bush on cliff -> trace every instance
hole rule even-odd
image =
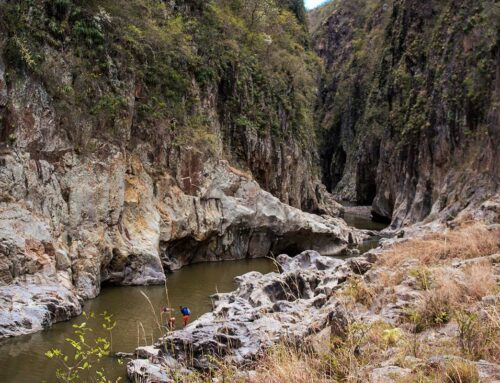
[[[11,82],[26,75],[38,76],[57,103],[57,107],[66,118],[61,120],[61,126],[78,145],[85,146],[88,137],[72,130],[71,117],[77,118],[76,111],[95,117],[96,129],[88,135],[118,141],[127,111],[133,104],[137,111],[132,134],[144,138],[155,136],[161,128],[166,132],[184,130],[189,132],[185,137],[198,136],[198,130],[190,128],[189,119],[208,116],[200,99],[214,93],[219,97],[217,106],[223,126],[231,129],[238,126],[236,120],[244,118],[251,120],[258,133],[303,141],[312,140],[312,106],[315,94],[318,60],[309,48],[302,3],[296,1],[282,2],[274,0],[231,1],[227,0],[165,2],[150,0],[87,1],[73,0],[48,0],[38,1],[21,0],[0,3],[0,32],[7,37],[3,52]]]

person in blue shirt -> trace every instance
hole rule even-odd
[[[189,321],[189,320],[191,313],[189,308],[184,306],[180,306],[180,312],[181,312],[184,324],[184,327],[186,327]]]

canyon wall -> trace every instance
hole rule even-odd
[[[320,183],[311,106],[314,99],[316,61],[307,44],[307,30],[300,2],[253,1],[242,3],[231,1],[105,1],[47,0],[34,3],[30,1],[0,1],[0,337],[34,332],[80,313],[83,301],[97,296],[103,284],[138,285],[164,283],[167,273],[190,263],[264,256],[313,248],[330,255],[348,250],[364,236],[348,228],[342,220],[310,214],[299,209],[336,216],[342,210]]]
[[[337,198],[371,205],[374,217],[391,222],[394,228],[417,222],[439,218],[450,219],[466,207],[476,206],[499,191],[499,161],[500,115],[498,107],[500,98],[500,63],[498,7],[491,1],[445,1],[371,0],[367,1],[334,1],[314,11],[309,15],[315,51],[324,59],[324,67],[316,110],[324,182]]]
[[[385,1],[336,1],[310,14],[309,26],[301,0],[169,0],[80,0],[0,1],[0,337],[36,331],[80,312],[83,300],[96,297],[104,283],[127,285],[163,283],[167,273],[189,263],[264,256],[284,252],[292,255],[311,248],[329,256],[348,251],[366,235],[348,227],[337,216],[343,211],[327,189],[341,199],[372,205],[374,216],[397,227],[428,219],[453,217],[467,206],[473,207],[497,193],[500,77],[497,21],[490,1]]]

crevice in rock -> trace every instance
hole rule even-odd
[[[216,233],[202,240],[190,236],[173,241],[160,243],[160,256],[165,272],[169,273],[179,269],[186,265],[197,263],[252,258],[274,257],[280,254],[287,254],[294,256],[307,250],[315,250],[326,256],[345,255],[349,254],[350,249],[355,247],[354,243],[348,244],[344,241],[335,237],[330,233],[312,233],[305,230],[300,230],[287,233],[283,235],[278,235],[267,229],[257,229],[244,227],[232,228],[222,236]]]
[[[379,214],[376,211],[372,210],[372,219],[374,222],[390,225],[392,221],[392,218]]]
[[[312,233],[302,230],[295,232],[290,232],[282,236],[277,237],[274,239],[271,251],[273,255],[286,254],[293,256],[307,250],[315,250],[320,252],[324,255],[337,255],[343,251],[347,247],[345,243],[337,238],[332,238],[331,234]]]

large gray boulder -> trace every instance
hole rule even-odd
[[[45,222],[34,216],[20,206],[15,210],[7,208],[5,204],[0,205],[0,338],[5,337],[30,333],[49,327],[53,323],[68,319],[81,313],[82,307],[72,283],[70,270],[66,264],[63,271],[61,265],[61,261],[57,262],[61,257],[56,249],[57,245],[53,241],[49,228]],[[64,259],[65,264],[70,260]]]

